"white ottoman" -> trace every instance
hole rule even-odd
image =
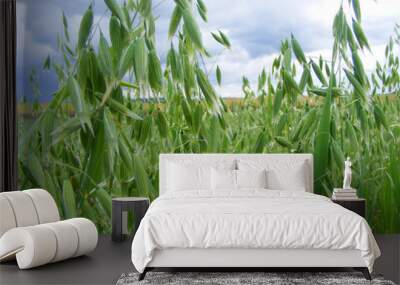
[[[83,218],[77,218],[61,221],[59,221],[59,216],[57,208],[53,199],[47,191],[40,189],[33,189],[25,191],[5,192],[0,193],[0,214],[1,218],[0,229],[0,261],[10,260],[16,258],[18,265],[20,269],[26,269],[78,256],[83,255],[95,249],[98,239],[98,235],[96,227],[90,220]]]

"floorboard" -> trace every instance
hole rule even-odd
[[[125,272],[130,272],[135,271],[130,259],[130,251],[131,241],[129,240],[119,243],[112,242],[110,236],[100,236],[97,249],[89,255],[76,258],[28,270],[19,270],[15,262],[11,262],[0,264],[0,285],[29,284],[35,285],[38,284],[115,284],[121,274]],[[377,241],[382,252],[382,257],[377,260],[375,264],[375,272],[383,274],[385,278],[393,281],[396,283],[400,283],[400,235],[375,235]]]

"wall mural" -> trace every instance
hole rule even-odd
[[[214,56],[205,49],[200,22],[207,21],[207,8],[202,0],[190,1],[176,0],[170,18],[168,32],[171,42],[165,61],[161,61],[156,42],[156,21],[150,0],[131,0],[121,5],[117,0],[105,0],[108,14],[109,34],[103,34],[98,21],[94,16],[92,4],[87,7],[76,35],[70,32],[70,19],[64,14],[60,19],[65,30],[58,37],[58,51],[62,62],[51,57],[43,58],[45,73],[56,78],[56,90],[45,104],[39,101],[29,107],[21,99],[19,130],[19,188],[41,187],[48,190],[54,197],[64,218],[83,216],[94,221],[101,232],[110,232],[111,196],[147,196],[154,200],[158,195],[158,154],[171,152],[200,153],[314,153],[314,165],[315,193],[330,196],[334,187],[340,187],[343,182],[343,168],[347,155],[352,161],[352,186],[358,189],[358,195],[367,199],[367,218],[374,231],[387,233],[400,232],[400,90],[399,67],[400,28],[397,24],[386,48],[385,57],[372,73],[367,73],[360,55],[369,52],[370,46],[362,26],[362,12],[358,1],[343,1],[334,18],[332,27],[332,49],[329,58],[307,56],[302,47],[302,43],[293,34],[282,40],[279,53],[274,59],[271,65],[260,71],[255,89],[244,76],[242,82],[242,99],[229,99],[220,97],[215,89],[224,84],[224,72],[219,66],[209,68],[203,63]],[[212,34],[214,40],[228,51],[233,45],[225,32],[217,31]],[[34,74],[30,73],[33,90],[39,90]]]

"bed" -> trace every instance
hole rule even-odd
[[[155,268],[212,267],[236,268],[240,270],[244,268],[297,267],[350,267],[361,270],[366,278],[370,279],[374,261],[381,254],[370,229],[364,218],[334,203],[327,197],[313,194],[313,158],[311,154],[161,154],[159,164],[159,183],[160,195],[152,204],[140,224],[132,243],[132,261],[136,269],[141,273],[138,279],[143,279],[147,271]]]

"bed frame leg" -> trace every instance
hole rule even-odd
[[[138,281],[142,281],[145,277],[147,272],[148,272],[148,270],[146,267],[143,272],[139,274]]]
[[[372,280],[371,276],[367,267],[358,267],[353,269],[356,269],[354,270],[360,271],[362,272],[366,280]]]

